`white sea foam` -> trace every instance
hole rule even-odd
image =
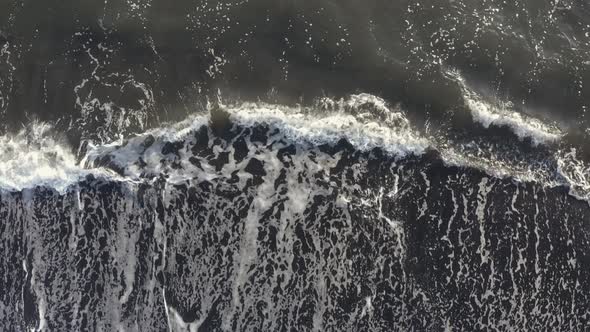
[[[527,157],[515,158],[504,151],[491,150],[486,144],[473,142],[466,144],[424,137],[413,129],[402,111],[395,107],[390,107],[383,99],[367,94],[359,94],[342,100],[321,99],[312,107],[292,107],[262,103],[248,103],[226,107],[234,124],[244,127],[262,125],[269,126],[270,141],[283,141],[306,148],[313,148],[318,145],[338,143],[342,139],[346,139],[356,150],[369,151],[374,148],[380,148],[386,153],[399,159],[409,155],[420,155],[430,147],[438,150],[444,162],[448,165],[479,169],[494,177],[511,177],[518,181],[533,181],[548,186],[565,185],[570,187],[572,195],[582,199],[590,199],[590,168],[576,158],[575,153],[556,153],[551,161],[531,160]],[[230,164],[220,173],[206,161],[196,168],[190,161],[192,154],[187,147],[194,143],[196,131],[209,123],[209,114],[199,114],[179,123],[151,130],[132,138],[101,145],[90,144],[85,158],[78,164],[69,147],[52,137],[48,125],[36,123],[16,135],[0,137],[0,188],[19,190],[39,185],[52,187],[61,192],[87,174],[134,182],[166,173],[170,182],[184,181],[188,178],[200,178],[206,181],[219,176],[228,176],[245,165],[238,165],[230,159]],[[164,156],[161,151],[167,142],[183,142],[183,148],[174,155]],[[112,171],[104,170],[103,166],[114,166],[123,171],[123,178],[116,176]],[[178,162],[182,166],[179,170],[171,168],[171,162]],[[149,136],[153,136],[153,143],[146,147],[144,143]],[[111,158],[108,165],[103,162],[105,155]]]
[[[531,182],[542,183],[549,186],[560,185],[556,181],[554,172],[549,165],[538,160],[530,160],[526,161],[520,160],[516,160],[516,157],[511,155],[505,156],[500,156],[498,151],[485,151],[488,153],[482,153],[484,149],[490,147],[477,147],[466,145],[458,145],[440,148],[443,160],[447,166],[466,167],[477,169],[485,172],[489,175],[496,178],[512,178],[519,182]]]
[[[426,138],[422,137],[413,130],[404,115],[399,110],[387,108],[385,102],[380,98],[366,94],[352,95],[349,99],[328,103],[332,106],[320,112],[316,110],[293,108],[266,104],[246,103],[237,108],[229,109],[232,116],[238,123],[248,126],[259,124],[268,124],[276,128],[289,139],[298,142],[309,142],[315,144],[335,144],[341,139],[347,139],[357,150],[366,151],[378,147],[395,156],[402,157],[413,154],[417,155],[421,154],[429,147],[430,143]]]
[[[575,148],[567,151],[559,151],[557,159],[558,167],[557,172],[569,186],[569,193],[576,198],[590,202],[590,166],[581,161],[577,157],[577,152]]]
[[[295,144],[305,145],[311,147],[323,144],[335,144],[345,138],[356,150],[369,151],[374,148],[380,148],[393,156],[400,158],[411,154],[416,155],[422,154],[429,145],[429,141],[411,129],[409,123],[401,111],[387,108],[385,101],[372,95],[362,94],[338,101],[320,101],[321,105],[311,108],[290,107],[263,103],[245,103],[238,106],[229,106],[225,108],[228,112],[233,123],[243,127],[251,127],[259,125],[267,125],[274,136],[271,140],[285,140]],[[83,165],[96,165],[102,156],[108,155],[112,157],[111,161],[123,170],[125,176],[133,180],[138,180],[147,174],[151,175],[167,173],[170,181],[178,181],[197,176],[204,179],[210,179],[217,176],[215,171],[205,163],[202,169],[195,167],[188,160],[193,156],[185,148],[178,152],[179,156],[172,157],[182,165],[182,170],[171,170],[167,164],[162,162],[162,149],[166,142],[184,142],[186,147],[194,141],[194,133],[209,122],[209,115],[197,115],[171,127],[154,129],[127,141],[98,146],[91,146],[86,157],[83,161]],[[155,137],[153,144],[146,148],[143,143],[149,135]],[[230,174],[236,167],[228,167],[223,168]],[[140,156],[145,164],[140,166],[137,162]],[[317,107],[323,108],[318,113]]]
[[[51,187],[62,192],[71,184],[77,182],[80,177],[87,175],[91,171],[82,169],[78,164],[68,145],[50,135],[51,126],[43,123],[34,122],[15,135],[0,136],[0,189],[19,190],[41,186]]]
[[[244,127],[252,127],[258,125],[268,125],[275,134],[274,140],[285,140],[310,147],[328,143],[335,144],[343,138],[352,144],[355,149],[365,151],[378,147],[391,156],[399,158],[410,155],[420,155],[429,147],[437,149],[446,165],[479,169],[494,177],[503,178],[511,177],[517,181],[542,183],[548,186],[569,185],[565,178],[556,176],[555,165],[542,159],[532,160],[517,153],[511,153],[486,144],[473,142],[466,144],[426,138],[413,129],[403,113],[398,109],[389,107],[381,98],[362,93],[343,100],[321,99],[314,108],[291,107],[261,103],[247,103],[227,108],[234,123]],[[204,170],[193,167],[188,160],[192,155],[184,147],[177,158],[183,167],[180,171],[170,170],[168,165],[162,162],[162,148],[165,143],[182,141],[188,143],[194,139],[193,133],[209,121],[208,115],[200,115],[170,127],[155,129],[127,142],[92,148],[87,159],[95,160],[107,154],[113,156],[113,161],[125,170],[125,175],[137,181],[145,174],[153,175],[165,172],[169,174],[171,182],[197,176],[206,180],[217,176],[215,171],[206,165]],[[146,150],[142,145],[148,134],[156,138],[154,144]],[[147,166],[140,167],[136,162],[140,155]],[[225,168],[228,175],[237,168]]]
[[[472,89],[468,85],[464,78],[456,70],[450,70],[446,72],[447,76],[458,83],[462,91],[464,102],[471,112],[474,121],[479,123],[487,129],[491,125],[509,127],[515,135],[521,139],[530,138],[534,145],[545,144],[550,144],[559,140],[564,135],[558,128],[549,125],[533,117],[514,111],[510,103],[494,104],[488,101]]]

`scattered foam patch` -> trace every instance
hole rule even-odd
[[[577,158],[577,152],[575,148],[568,151],[559,151],[557,160],[558,166],[557,172],[569,186],[569,194],[572,196],[590,203],[590,166],[589,166]]]

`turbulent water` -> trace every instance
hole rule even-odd
[[[590,120],[590,3],[572,0],[477,1],[457,0],[415,1],[159,0],[56,1],[0,0],[0,304],[0,331],[587,331],[590,327]]]

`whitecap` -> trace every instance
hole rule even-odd
[[[0,188],[12,191],[19,191],[40,186],[51,187],[62,193],[72,184],[77,182],[81,178],[91,172],[82,168],[78,164],[76,158],[67,144],[51,135],[51,125],[35,121],[14,135],[8,135],[0,136]]]
[[[330,102],[330,107],[319,112],[317,108],[293,107],[263,103],[245,103],[234,106],[224,106],[233,124],[242,127],[268,126],[273,135],[270,139],[276,142],[281,140],[310,148],[325,144],[336,144],[344,138],[357,150],[366,152],[378,147],[386,153],[397,158],[402,158],[409,155],[421,155],[429,146],[430,142],[410,128],[409,123],[402,112],[387,108],[385,101],[376,97],[364,94],[354,95],[349,98]],[[84,164],[91,167],[100,163],[101,158],[108,155],[111,163],[124,171],[124,175],[134,180],[138,180],[147,174],[151,176],[165,172],[173,179],[180,180],[197,176],[207,179],[215,177],[213,170],[194,168],[188,160],[194,155],[187,152],[187,147],[195,142],[194,133],[209,123],[209,115],[194,115],[187,120],[172,126],[151,130],[127,141],[98,146],[90,146]],[[172,170],[163,161],[162,149],[167,142],[183,142],[184,147],[178,152],[179,156],[172,156],[184,167],[179,171]],[[149,136],[154,137],[154,141],[148,148],[143,144]],[[137,163],[141,156],[142,163]],[[235,169],[229,166],[225,169]]]
[[[419,156],[429,149],[438,150],[445,165],[478,169],[493,177],[504,178],[510,177],[517,181],[534,182],[548,187],[559,186],[569,186],[571,195],[583,199],[590,199],[590,168],[576,158],[575,151],[569,154],[558,151],[552,154],[536,156],[521,156],[518,151],[510,152],[494,149],[492,145],[474,141],[469,143],[453,142],[443,138],[425,137],[414,129],[399,106],[391,106],[382,99],[368,94],[361,94],[338,100],[323,98],[310,107],[296,107],[263,103],[247,103],[225,106],[232,122],[241,128],[268,127],[271,148],[257,147],[269,154],[283,146],[294,144],[300,149],[314,149],[323,144],[335,145],[345,138],[357,151],[368,152],[376,148],[393,158],[399,160],[409,156]],[[198,168],[190,160],[195,157],[189,148],[196,143],[195,133],[203,128],[207,131],[209,147],[214,149],[216,154],[224,150],[233,156],[234,149],[230,141],[213,148],[211,144],[215,137],[208,127],[209,114],[196,114],[182,122],[150,130],[134,137],[105,144],[93,145],[90,141],[85,157],[78,164],[69,146],[49,135],[51,126],[37,122],[16,135],[0,137],[0,188],[20,190],[37,186],[48,186],[62,192],[85,175],[105,176],[119,181],[138,182],[157,178],[164,173],[168,182],[174,183],[196,178],[203,180],[211,180],[218,177],[231,177],[232,173],[246,167],[231,158],[220,172],[204,160]],[[164,146],[172,141],[183,145],[176,153],[166,155],[162,153]],[[117,174],[107,168],[117,169]],[[175,162],[180,168],[172,167]],[[272,157],[257,155],[260,158]]]
[[[526,138],[531,139],[532,144],[536,146],[540,144],[547,145],[559,141],[563,134],[559,128],[545,123],[538,119],[528,115],[514,111],[511,103],[509,102],[495,104],[487,100],[472,89],[458,71],[449,69],[446,73],[448,77],[459,84],[465,104],[470,111],[474,121],[480,124],[485,128],[489,128],[492,125],[500,127],[504,126],[510,128],[513,133],[522,140]]]

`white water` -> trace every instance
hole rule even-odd
[[[323,102],[329,105],[325,111],[321,112],[320,116],[308,109],[291,108],[274,105],[248,103],[230,111],[236,121],[246,126],[251,126],[262,123],[268,124],[277,129],[290,140],[318,145],[327,143],[334,144],[343,138],[349,141],[357,150],[366,151],[378,147],[390,154],[401,158],[410,155],[420,155],[430,146],[430,142],[414,131],[401,111],[387,108],[384,100],[368,94],[352,95],[348,100]]]
[[[51,127],[46,124],[35,122],[15,135],[0,136],[0,188],[11,190],[20,190],[37,186],[46,186],[54,188],[59,191],[63,191],[70,185],[89,172],[76,165],[76,159],[69,147],[49,135]]]
[[[558,152],[559,156],[558,161],[558,173],[570,187],[569,193],[576,198],[590,202],[590,166],[585,164],[577,158],[575,149],[566,152],[560,151]]]
[[[269,126],[269,142],[274,142],[273,149],[279,149],[282,144],[294,144],[304,149],[312,149],[321,144],[335,144],[345,138],[356,150],[367,151],[378,147],[399,159],[409,155],[421,155],[429,145],[429,141],[412,130],[402,112],[388,109],[383,99],[364,94],[353,96],[346,100],[334,101],[323,100],[313,108],[298,108],[260,103],[247,103],[232,107],[226,107],[232,122],[242,127],[252,127],[262,124]],[[204,180],[209,180],[221,176],[231,176],[232,172],[243,169],[247,162],[235,163],[232,157],[219,173],[204,158],[197,158],[201,161],[201,167],[197,167],[191,163],[190,158],[194,157],[189,148],[195,143],[194,133],[209,122],[209,115],[197,115],[170,127],[154,129],[127,141],[101,146],[91,146],[86,157],[83,161],[84,165],[97,165],[97,160],[106,155],[112,156],[111,162],[123,170],[126,178],[135,181],[154,178],[160,174],[167,174],[169,182],[177,182],[197,177]],[[162,155],[162,149],[167,142],[181,142],[185,145],[176,154]],[[234,156],[232,144],[224,147],[217,146],[213,149],[217,155],[223,149]],[[149,135],[155,137],[155,141],[147,150],[143,144]],[[269,150],[249,142],[250,153],[257,149]],[[317,107],[323,108],[322,117],[317,117]],[[268,153],[274,153],[270,150],[262,156],[257,154],[257,158],[266,158]],[[180,170],[171,166],[172,162],[181,165]],[[136,162],[141,158],[147,165],[140,165]],[[212,135],[209,131],[209,143],[211,148]]]
[[[556,152],[554,156],[557,169],[542,164],[501,158],[494,151],[482,153],[487,147],[475,144],[457,144],[449,142],[439,142],[434,138],[427,138],[413,129],[401,110],[389,107],[383,99],[367,94],[359,94],[340,100],[322,99],[313,107],[291,107],[261,103],[249,103],[226,107],[233,122],[243,127],[250,127],[265,123],[274,135],[268,139],[275,142],[282,141],[308,149],[323,144],[335,144],[342,139],[347,139],[356,150],[367,151],[379,147],[386,153],[399,159],[412,155],[420,155],[429,147],[437,149],[447,165],[476,168],[496,177],[511,177],[518,181],[533,181],[547,186],[566,185],[570,187],[572,196],[582,199],[590,198],[590,168],[576,158],[575,152]],[[11,190],[20,190],[37,186],[49,186],[61,192],[87,174],[117,178],[112,171],[92,167],[104,155],[112,156],[112,162],[123,169],[126,181],[141,181],[165,172],[169,176],[168,181],[175,182],[197,177],[204,179],[227,175],[241,166],[235,165],[224,168],[223,174],[217,174],[207,163],[203,163],[203,169],[195,167],[188,161],[192,154],[185,147],[194,142],[194,133],[209,122],[209,115],[196,115],[177,124],[151,130],[130,139],[97,146],[90,145],[86,157],[78,164],[68,145],[50,136],[50,126],[37,122],[13,136],[0,136],[0,188]],[[162,148],[166,142],[183,142],[185,148],[180,150],[178,156],[162,156]],[[155,138],[155,143],[146,149],[142,145],[149,134]],[[161,160],[180,162],[182,169],[175,170]],[[549,131],[535,131],[536,141],[543,137],[552,137]],[[147,165],[141,168],[137,163],[140,156]]]
[[[557,127],[550,126],[535,118],[512,110],[512,106],[510,103],[494,104],[486,100],[472,89],[468,85],[464,78],[457,71],[449,70],[445,72],[449,78],[458,83],[462,91],[464,102],[470,111],[474,121],[480,123],[484,128],[488,128],[492,125],[509,127],[514,134],[521,139],[530,138],[533,145],[546,144],[550,144],[558,141],[564,135]]]

